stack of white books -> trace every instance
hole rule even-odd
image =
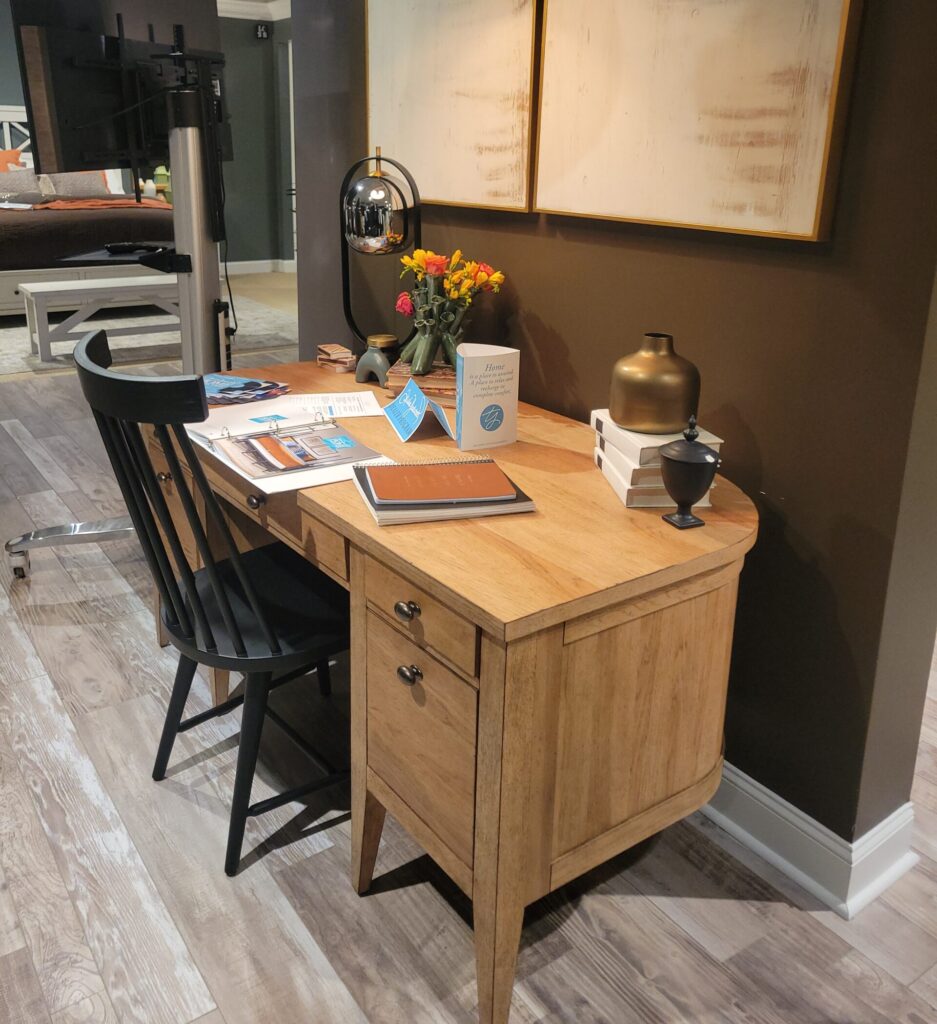
[[[610,417],[607,409],[592,411],[590,423],[596,432],[595,462],[627,508],[668,508],[674,505],[664,486],[661,470],[660,447],[680,438],[683,434],[650,434],[631,431],[618,426]],[[710,432],[698,427],[698,440],[719,452],[724,441]],[[700,507],[711,507],[711,498],[709,493],[696,504]]]

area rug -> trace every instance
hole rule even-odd
[[[236,298],[235,303],[238,327],[234,348],[237,353],[253,352],[298,345],[298,330],[296,316],[247,298]],[[28,372],[39,373],[67,368],[72,365],[73,342],[58,342],[53,344],[53,361],[45,362],[30,352],[28,333],[24,316],[0,318],[0,376]],[[180,359],[180,335],[176,330],[158,334],[128,335],[114,338],[112,348],[115,364],[150,362]],[[131,327],[144,324],[171,323],[175,319],[154,308],[151,313],[144,308],[124,310],[103,310],[87,321],[88,329],[115,327]],[[50,316],[53,323],[62,321],[69,314],[61,313]]]

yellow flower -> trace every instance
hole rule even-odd
[[[401,273],[401,277],[408,271],[412,271],[418,280],[422,280],[426,272],[426,259],[428,254],[426,250],[420,249],[416,249],[411,256],[402,256],[401,259],[404,269]]]
[[[452,256],[450,260],[450,267],[455,268],[460,261],[462,257],[462,252],[460,249],[456,249]]]

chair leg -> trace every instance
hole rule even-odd
[[[154,766],[152,776],[155,781],[162,781],[165,777],[166,769],[179,728],[196,669],[196,662],[180,654],[178,666]]]
[[[316,669],[320,695],[324,697],[328,697],[332,695],[330,668],[328,660],[325,660],[317,664]]]
[[[226,875],[233,876],[237,873],[248,812],[252,785],[263,725],[269,687],[272,677],[271,673],[248,674],[245,681],[245,691],[235,780],[225,864]]]

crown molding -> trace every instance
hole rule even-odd
[[[267,2],[263,0],[217,0],[218,15],[222,17],[263,22],[282,20],[291,16],[291,0],[271,0]]]

